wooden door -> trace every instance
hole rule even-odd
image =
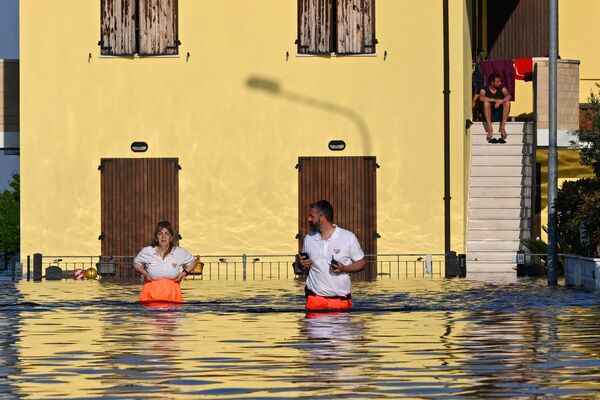
[[[143,247],[151,244],[155,227],[159,221],[166,220],[171,222],[175,231],[175,244],[178,238],[178,210],[178,175],[179,167],[177,158],[112,158],[101,160],[101,236],[103,261],[113,257],[118,263],[117,278],[135,277],[131,264],[132,259]]]
[[[302,240],[309,230],[308,221],[309,204],[323,199],[328,201],[332,204],[334,211],[334,224],[351,231],[357,236],[365,255],[372,255],[367,257],[368,263],[364,271],[353,275],[352,279],[365,280],[376,279],[377,228],[376,191],[376,171],[378,167],[375,157],[359,157],[300,157],[298,162],[299,180],[299,250],[302,245]]]

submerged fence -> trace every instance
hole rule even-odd
[[[201,264],[185,279],[226,280],[287,280],[302,277],[294,273],[293,265],[296,255],[259,255],[241,254],[243,255],[208,255],[196,256]],[[47,271],[52,271],[55,275],[59,270],[61,275],[53,279],[73,279],[76,270],[95,269],[102,279],[111,280],[126,280],[141,279],[138,273],[133,270],[132,266],[133,256],[52,256],[38,255],[38,278],[48,278]],[[445,256],[441,254],[377,254],[375,255],[366,255],[367,267],[375,271],[374,279],[397,279],[421,277],[443,277],[445,269]],[[27,257],[27,278],[33,277],[33,261],[32,257]]]

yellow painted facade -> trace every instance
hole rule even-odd
[[[71,255],[100,253],[100,176],[97,168],[102,157],[178,157],[182,170],[179,175],[181,245],[198,254],[295,253],[297,245],[298,192],[295,165],[299,156],[329,156],[328,141],[342,138],[348,145],[342,156],[361,155],[376,156],[381,167],[377,174],[379,252],[444,252],[443,85],[443,57],[442,2],[429,0],[419,2],[377,0],[376,14],[377,55],[344,57],[297,56],[294,43],[297,33],[297,2],[276,0],[179,1],[179,56],[158,58],[101,57],[98,42],[100,26],[100,0],[22,0],[21,5],[21,90],[22,254]],[[466,4],[450,1],[450,28],[452,249],[464,253],[466,156],[468,140],[464,127],[470,96],[470,72],[463,67],[470,57]],[[141,155],[130,152],[132,141],[147,141],[149,150]],[[268,89],[250,82],[264,82]]]

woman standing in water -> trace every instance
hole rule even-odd
[[[195,269],[198,261],[186,250],[173,244],[174,229],[169,221],[161,221],[157,225],[154,235],[153,245],[143,248],[135,258],[132,267],[146,279],[139,298],[139,302],[165,301],[163,302],[183,303],[181,292],[180,282]]]

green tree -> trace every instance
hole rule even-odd
[[[591,129],[580,129],[572,133],[577,137],[579,142],[581,165],[591,165],[597,178],[600,178],[600,91],[597,93],[591,92],[588,98],[589,108],[585,115],[585,119],[591,122]],[[596,87],[600,88],[600,84],[596,83]],[[576,145],[576,141],[572,141],[571,144]]]
[[[20,247],[20,175],[14,174],[10,183],[10,189],[3,191],[0,195],[0,253],[14,253],[19,251]]]

